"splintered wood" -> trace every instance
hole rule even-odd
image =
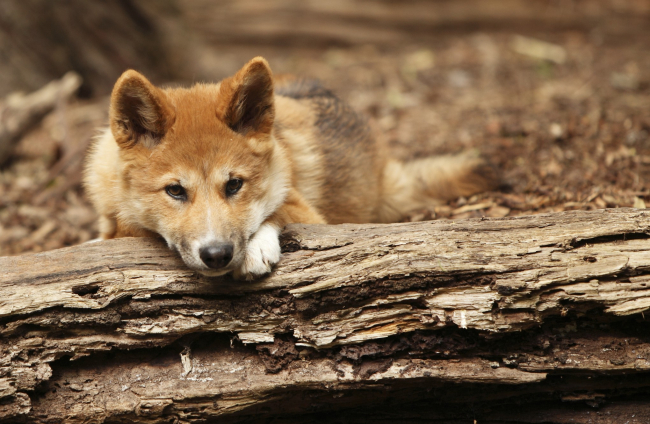
[[[161,422],[175,417],[186,423],[207,418],[256,414],[274,401],[293,413],[305,413],[312,407],[309,399],[292,403],[296,390],[312,390],[321,403],[323,394],[335,390],[352,393],[349,404],[368,402],[364,390],[397,385],[423,399],[420,387],[450,383],[467,384],[525,385],[528,391],[548,392],[547,374],[564,372],[601,373],[617,378],[623,372],[650,372],[650,343],[640,334],[619,325],[645,319],[644,313],[650,306],[650,212],[632,209],[614,209],[588,212],[580,211],[522,217],[409,223],[387,225],[289,226],[282,235],[283,258],[272,274],[251,284],[224,278],[206,278],[187,270],[175,253],[155,239],[119,239],[36,254],[0,258],[0,399],[0,418],[99,420],[119,415],[135,422]],[[574,381],[552,390],[575,391]],[[650,384],[635,380],[629,384],[649,388]],[[84,398],[83,407],[65,408]],[[503,391],[501,402],[513,392]]]

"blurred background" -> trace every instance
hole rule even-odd
[[[320,79],[367,118],[377,138],[401,158],[477,149],[502,170],[504,185],[499,191],[458,199],[434,210],[416,211],[409,220],[504,216],[566,210],[614,207],[644,207],[650,199],[648,179],[650,157],[650,0],[141,0],[69,1],[33,0],[1,0],[0,15],[0,256],[46,250],[84,242],[97,236],[96,216],[82,192],[81,176],[85,152],[98,128],[107,125],[108,96],[117,77],[129,67],[141,71],[156,84],[190,84],[201,81],[217,81],[232,74],[253,56],[265,55],[276,73],[292,73]],[[82,78],[73,78],[42,88],[73,70]],[[56,91],[57,84],[71,85],[73,89]]]

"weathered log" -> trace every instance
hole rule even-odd
[[[118,239],[36,254],[0,258],[0,417],[10,421],[200,422],[218,417],[227,422],[257,421],[263,417],[283,417],[285,422],[303,422],[323,411],[373,422],[393,416],[406,421],[418,417],[441,422],[493,421],[564,422],[590,419],[594,422],[647,422],[650,418],[650,339],[644,313],[650,306],[650,212],[633,208],[506,218],[395,224],[389,225],[289,226],[282,235],[284,257],[270,276],[250,283],[200,276],[184,268],[178,256],[156,239]]]

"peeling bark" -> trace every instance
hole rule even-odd
[[[466,422],[470,418],[485,422],[566,422],[590,419],[594,422],[648,422],[650,406],[650,336],[644,313],[650,306],[650,213],[632,208],[586,212],[572,212],[511,218],[376,225],[290,226],[282,233],[283,259],[270,276],[251,283],[201,276],[185,269],[178,256],[156,239],[118,239],[42,253],[0,258],[0,418],[9,421],[200,422],[218,417],[226,422],[255,422],[263,417],[281,417],[288,422],[323,421],[318,412],[329,411],[332,419],[357,416],[359,421],[380,421],[395,414],[404,420],[426,417],[434,422]]]

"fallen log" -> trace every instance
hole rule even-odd
[[[429,422],[578,422],[648,422],[650,418],[650,336],[644,313],[650,305],[650,213],[640,209],[613,209],[506,218],[394,224],[390,225],[288,226],[282,236],[283,258],[271,275],[252,283],[200,276],[186,269],[176,254],[154,239],[117,239],[36,254],[0,258],[0,420],[39,422],[202,422],[219,417],[222,422],[254,422],[276,416],[287,422],[322,421],[325,410],[333,422],[342,417],[360,422],[403,421],[426,417]]]
[[[13,149],[22,136],[60,103],[65,102],[78,90],[82,82],[81,77],[73,72],[69,72],[60,79],[52,81],[40,89],[30,94],[15,93],[0,102],[0,166],[8,159]]]

